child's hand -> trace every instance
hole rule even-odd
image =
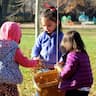
[[[43,61],[40,57],[34,57],[33,60],[37,60],[37,67],[36,65],[37,69],[44,68],[45,67],[43,63],[44,59]]]
[[[62,68],[61,64],[58,63],[54,65],[54,68],[59,72],[63,71],[62,70]]]
[[[41,61],[39,60],[34,60],[36,61],[36,65],[35,65],[34,69],[40,69],[42,65]]]
[[[45,67],[43,63],[44,60],[40,59],[39,60],[38,67],[40,68],[44,68]]]
[[[33,60],[39,60],[40,59],[39,55],[38,57],[33,57]]]

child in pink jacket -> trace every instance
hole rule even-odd
[[[19,96],[17,88],[17,84],[21,84],[23,79],[22,75],[19,68],[19,65],[21,65],[25,67],[37,67],[39,63],[39,61],[37,60],[30,60],[22,54],[22,53],[19,47],[18,46],[19,42],[20,44],[21,37],[22,35],[21,30],[18,24],[14,22],[6,22],[1,26],[0,37],[0,96]]]

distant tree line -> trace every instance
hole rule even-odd
[[[78,20],[78,16],[83,12],[85,12],[85,14],[89,16],[91,18],[94,16],[96,16],[96,0],[61,0],[66,2],[62,3],[62,5],[60,7],[61,11],[62,9],[61,13],[66,15],[70,15],[74,18],[71,19],[76,20]]]
[[[0,0],[0,21],[1,23],[7,20],[23,22],[34,22],[35,12],[35,4],[36,0]],[[59,2],[59,12],[63,15],[71,15],[73,18],[73,20],[77,20],[78,16],[82,13],[80,12],[85,12],[87,16],[88,15],[90,17],[96,16],[96,0],[40,0],[39,3],[40,1],[40,13],[44,8],[45,10],[44,6],[44,2],[45,4],[46,2],[52,6],[56,7],[57,5],[56,6],[57,2],[56,4],[57,1]]]
[[[7,20],[21,22],[33,22],[34,20],[34,16],[35,12],[33,12],[33,10],[35,7],[34,8],[35,0],[0,0],[0,21],[1,23]]]
[[[48,1],[49,4],[56,7],[56,3],[57,5],[56,1],[60,2],[59,3],[59,14],[60,12],[61,16],[66,15],[71,15],[73,21],[78,21],[78,19],[79,15],[83,13],[84,11],[85,13],[85,14],[89,16],[91,19],[94,15],[96,18],[96,0],[45,0],[43,1]]]

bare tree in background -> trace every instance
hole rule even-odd
[[[1,15],[0,13],[1,17],[0,15],[1,19],[1,23],[2,22],[6,20],[10,17],[15,15],[17,12],[18,14],[18,12],[20,8],[23,4],[24,1],[22,0],[0,0],[0,11]],[[9,6],[11,6],[10,11],[8,14],[9,8]]]
[[[7,15],[7,11],[9,2],[9,0],[2,0],[2,15],[3,21],[5,19]]]
[[[1,18],[0,20],[7,20],[5,19],[11,20],[9,19],[15,20],[11,18],[17,18],[18,20],[18,16],[20,20],[22,19],[23,21],[27,21],[31,22],[34,21],[35,11],[36,6],[35,8],[35,6],[36,0],[0,0],[0,18]],[[76,17],[75,19],[76,21],[76,19],[80,14],[80,13],[84,11],[87,15],[91,17],[96,16],[96,0],[58,0],[59,4],[59,13],[61,13],[63,15],[73,15],[71,16]],[[44,2],[45,4],[46,2],[52,6],[56,7],[57,5],[57,0],[40,0],[40,13],[44,8],[45,10],[44,6]]]
[[[10,14],[7,16],[10,17],[16,15],[24,5],[24,1],[26,0],[10,0],[11,2]]]

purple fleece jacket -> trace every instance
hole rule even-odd
[[[63,71],[61,73],[61,78],[63,79],[61,83],[60,81],[59,88],[62,90],[71,90],[80,88],[85,87],[91,87],[91,86],[93,82],[92,72],[91,69],[89,57],[87,53],[85,52],[74,52],[76,51],[68,53],[64,68],[63,67]]]

